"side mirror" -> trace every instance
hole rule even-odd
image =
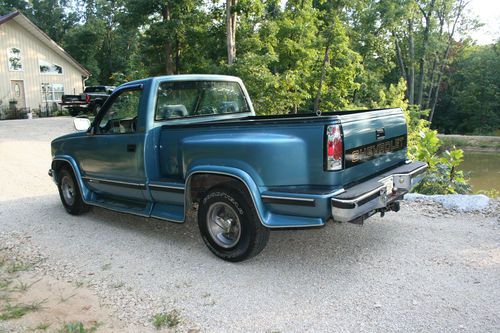
[[[91,124],[90,120],[87,118],[74,118],[74,127],[76,130],[77,131],[86,131],[90,128]]]

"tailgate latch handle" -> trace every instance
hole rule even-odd
[[[382,139],[385,137],[385,129],[383,128],[379,128],[381,129],[376,129],[376,138],[377,140]]]

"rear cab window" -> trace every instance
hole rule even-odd
[[[155,121],[165,121],[174,119],[214,115],[231,114],[249,112],[250,110],[240,85],[236,82],[218,81],[167,81],[159,84],[155,114]]]

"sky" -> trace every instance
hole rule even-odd
[[[469,7],[473,15],[476,15],[480,22],[484,23],[485,25],[477,31],[471,34],[471,37],[476,40],[478,44],[487,44],[491,43],[500,38],[500,0],[471,0]]]

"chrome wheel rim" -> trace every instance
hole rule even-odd
[[[230,248],[236,245],[240,239],[241,235],[241,222],[235,210],[229,205],[223,202],[218,202],[211,205],[208,210],[207,217],[207,224],[209,233],[214,242],[218,245],[224,248]]]
[[[71,206],[74,204],[75,198],[75,187],[72,179],[68,176],[64,176],[61,181],[61,186],[63,197],[64,200],[67,205]]]

